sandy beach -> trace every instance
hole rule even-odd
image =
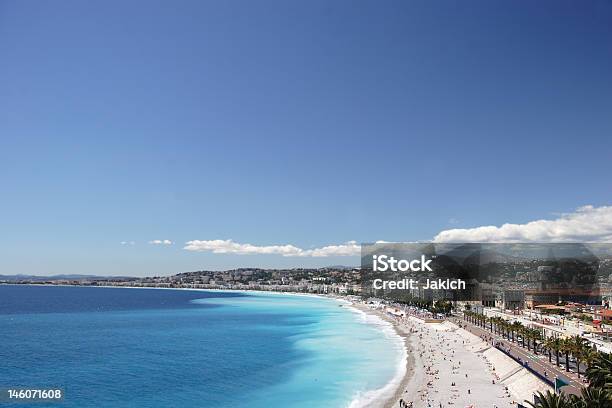
[[[414,317],[394,317],[379,309],[374,309],[364,304],[353,304],[352,306],[367,313],[373,313],[392,324],[398,335],[403,337],[407,351],[406,374],[393,394],[379,405],[385,408],[407,406],[411,403],[414,408],[469,407],[515,407],[517,403],[531,398],[533,392],[547,390],[548,386],[517,363],[483,340],[448,321],[440,323],[427,323]]]

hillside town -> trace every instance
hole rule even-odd
[[[0,284],[35,284],[99,286],[140,287],[242,290],[256,290],[321,294],[358,295],[362,292],[360,268],[342,267],[279,269],[244,268],[222,271],[197,271],[180,273],[175,275],[138,278],[134,277],[118,277],[60,276],[43,277],[25,276],[0,277]]]

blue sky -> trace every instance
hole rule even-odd
[[[537,1],[439,1],[308,1],[118,1],[64,2],[0,1],[0,273],[79,273],[147,275],[242,266],[305,266],[347,263],[346,257],[221,254],[183,250],[189,240],[226,240],[258,246],[291,245],[306,250],[348,242],[429,240],[444,230],[559,218],[586,204],[598,208],[611,204],[612,142],[612,6],[611,2]],[[149,245],[148,241],[168,239],[172,245]]]

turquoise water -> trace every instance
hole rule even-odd
[[[401,344],[388,325],[331,300],[314,297],[255,293],[248,294],[176,290],[61,287],[0,286],[0,388],[19,386],[35,388],[62,387],[66,392],[65,402],[35,406],[88,407],[333,407],[367,406],[380,394],[389,395],[390,391],[381,389],[399,374],[403,350]]]

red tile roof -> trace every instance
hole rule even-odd
[[[612,309],[602,309],[597,311],[596,310],[596,315],[599,315],[608,317],[612,317]]]

